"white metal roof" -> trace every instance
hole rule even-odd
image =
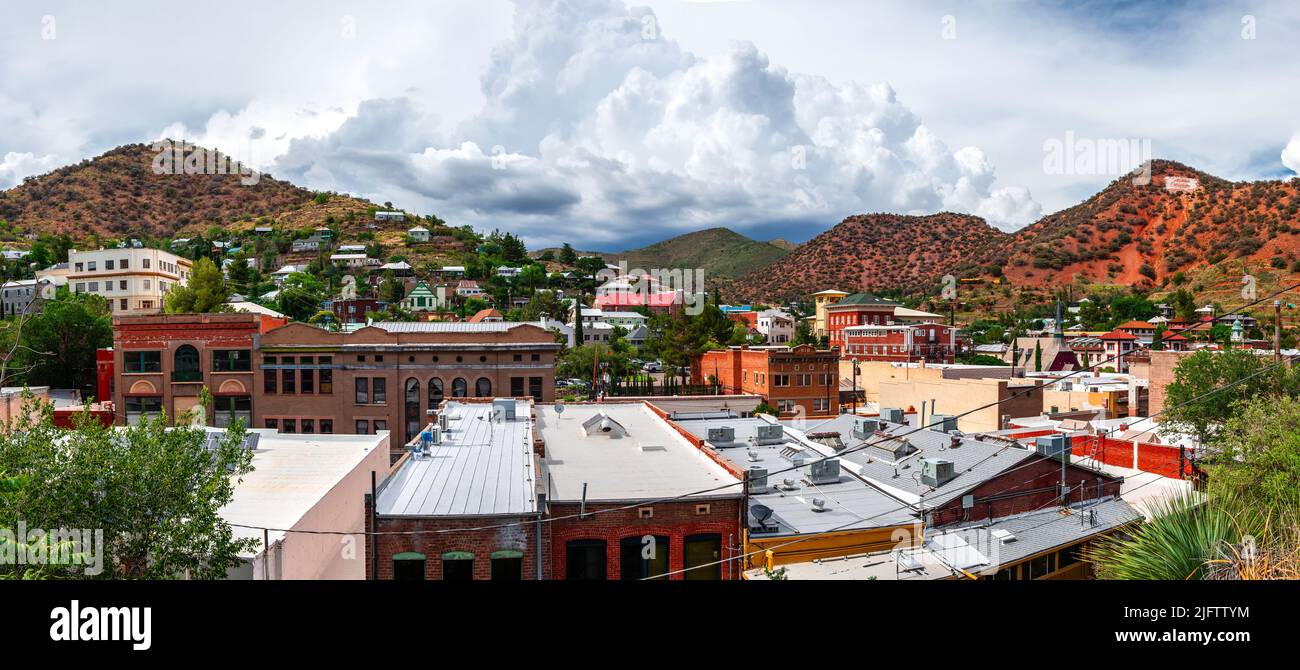
[[[556,405],[537,405],[538,430],[545,441],[546,462],[551,499],[557,501],[577,501],[582,499],[584,482],[587,486],[587,500],[646,500],[690,494],[727,485],[731,486],[699,495],[703,497],[739,497],[743,494],[741,481],[688,441],[643,403],[606,403],[590,405],[566,405],[563,413],[556,413]],[[583,423],[602,411],[626,430],[626,435],[596,431],[590,434],[583,430]]]
[[[449,403],[443,408],[449,419],[448,430],[442,434],[441,444],[432,446],[429,456],[411,455],[379,491],[376,510],[379,515],[458,516],[521,515],[536,513],[537,507],[531,421],[528,401],[516,401],[516,419],[512,421],[494,421],[492,403]]]

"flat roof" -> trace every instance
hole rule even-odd
[[[787,424],[782,424],[785,436],[781,443],[773,445],[752,445],[757,428],[773,423],[760,417],[732,418],[680,419],[676,423],[707,443],[731,463],[744,470],[754,467],[764,468],[770,474],[766,492],[750,492],[750,504],[760,503],[773,511],[766,524],[768,531],[754,532],[757,527],[751,510],[751,531],[756,539],[802,534],[909,525],[919,520],[906,505],[858,479],[842,468],[837,483],[815,484],[811,483],[810,466],[789,470],[794,465],[787,454],[802,450],[810,459],[821,459],[825,454],[804,443],[805,434]],[[732,442],[707,442],[709,428],[731,427],[735,433]],[[814,508],[813,499],[823,500],[821,510]]]
[[[443,409],[449,424],[438,445],[433,445],[428,455],[411,454],[377,492],[376,514],[384,516],[516,516],[537,513],[536,480],[529,402],[515,400],[515,420],[493,420],[493,403],[447,403]]]
[[[232,500],[219,511],[226,523],[282,529],[292,528],[335,486],[358,467],[373,450],[381,447],[388,435],[302,434],[284,434],[268,429],[251,429],[249,433],[258,435],[258,446],[253,452],[252,470],[235,485]],[[233,526],[232,533],[236,539],[253,538],[263,540],[262,530]],[[272,544],[285,536],[284,532],[270,531],[269,540]],[[337,528],[320,528],[315,530],[341,530]],[[225,431],[209,429],[210,434]],[[259,547],[253,555],[259,554],[263,549]]]
[[[558,413],[554,404],[536,405],[537,429],[545,442],[545,463],[550,500],[572,502],[581,500],[586,483],[586,500],[632,501],[691,495],[695,497],[742,497],[741,481],[690,442],[643,403],[604,403],[566,406]],[[584,429],[584,423],[601,413],[622,427],[607,432]]]

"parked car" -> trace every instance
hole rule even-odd
[[[646,363],[643,367],[643,371],[648,372],[661,372],[663,369],[661,364],[655,361],[651,361]]]

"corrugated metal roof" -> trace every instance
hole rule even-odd
[[[492,422],[492,405],[485,403],[462,404],[450,402],[445,408],[451,422],[440,444],[433,446],[429,456],[409,457],[378,493],[376,514],[391,516],[485,516],[534,514],[537,510],[530,410],[527,402],[517,402],[515,421]]]
[[[477,323],[461,322],[376,322],[371,325],[393,333],[504,333],[517,326],[524,325],[537,325],[520,322],[503,322],[481,322]]]

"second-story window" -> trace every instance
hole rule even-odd
[[[125,371],[129,373],[152,373],[161,372],[161,351],[128,351],[124,353],[124,363]]]
[[[246,372],[251,370],[251,352],[247,350],[214,350],[213,355],[213,370],[219,372]]]

